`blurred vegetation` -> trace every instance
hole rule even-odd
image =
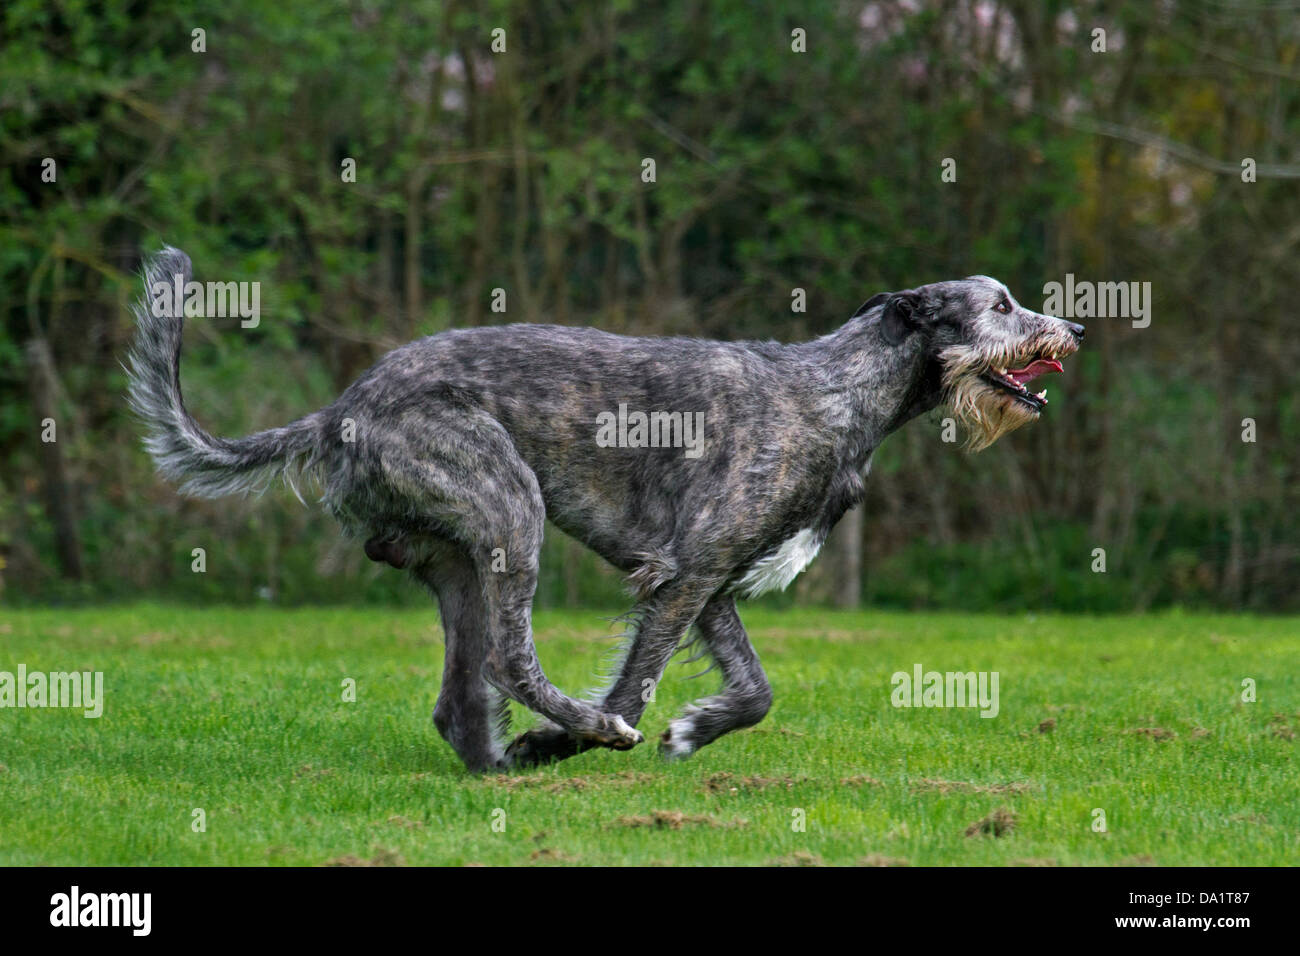
[[[629,333],[796,340],[832,330],[872,293],[976,273],[999,276],[1025,304],[1040,309],[1046,281],[1150,281],[1155,299],[1149,329],[1118,319],[1092,319],[1087,346],[1048,387],[1053,401],[1042,422],[973,457],[940,440],[940,412],[907,427],[880,450],[861,517],[842,524],[815,570],[775,603],[866,600],[883,605],[1107,610],[1177,604],[1278,610],[1300,608],[1300,417],[1294,313],[1300,209],[1300,22],[1285,5],[1201,0],[1130,4],[1059,0],[912,0],[810,3],[797,12],[766,2],[493,3],[8,0],[0,16],[0,578],[4,601],[72,601],[149,595],[196,601],[425,601],[401,576],[371,567],[322,514],[277,491],[264,501],[187,502],[155,477],[124,403],[122,361],[141,254],[165,241],[189,251],[200,279],[262,282],[262,324],[248,331],[234,319],[190,323],[182,374],[191,411],[217,435],[271,427],[325,403],[385,350],[423,333],[502,321],[557,321]],[[540,603],[622,605],[619,578],[559,532],[548,536]],[[492,289],[507,289],[509,312],[490,311]],[[42,418],[55,418],[58,442],[41,443]],[[1259,163],[1258,182],[1242,182],[1242,158]],[[206,574],[190,571],[195,547],[207,549]],[[1106,549],[1107,573],[1092,573],[1093,548]],[[957,182],[941,182],[941,161],[956,159]],[[645,157],[656,159],[657,182],[640,181]],[[793,289],[807,290],[807,312],[791,311]],[[1255,419],[1257,442],[1242,442],[1242,418]],[[1092,52],[1094,28],[1106,30],[1107,52]],[[792,52],[793,30],[806,31],[807,53]],[[506,52],[491,51],[493,29],[505,29]],[[356,182],[339,175],[346,158],[356,159]],[[45,158],[56,161],[57,180],[42,181]]]

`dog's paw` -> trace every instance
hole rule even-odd
[[[661,736],[659,742],[659,752],[664,759],[672,761],[686,759],[697,749],[692,738],[693,725],[689,718],[680,718],[670,722],[667,728]]]
[[[542,727],[530,730],[518,736],[505,751],[504,760],[507,765],[514,768],[527,767],[562,759],[577,754],[581,748],[578,740],[566,731],[557,727]]]
[[[618,715],[609,715],[598,729],[579,734],[574,734],[553,725],[535,728],[520,735],[510,744],[505,753],[505,761],[512,767],[525,767],[567,758],[597,746],[618,750],[628,750],[644,741],[644,736]]]
[[[604,727],[588,736],[589,740],[596,744],[617,750],[627,750],[645,741],[644,735],[628,724],[621,716],[611,715]]]

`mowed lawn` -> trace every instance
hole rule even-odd
[[[444,655],[435,611],[133,608],[0,612],[0,671],[104,671],[106,701],[99,720],[68,710],[0,709],[0,864],[318,865],[323,864],[825,864],[1292,865],[1300,862],[1300,620],[1175,614],[1142,617],[974,616],[951,614],[751,610],[743,614],[775,689],[775,707],[760,726],[727,736],[683,763],[661,761],[655,739],[686,702],[715,690],[718,676],[675,658],[641,726],[648,742],[628,753],[598,751],[525,775],[468,776],[430,722]],[[543,663],[553,681],[572,694],[589,688],[614,647],[616,630],[598,612],[548,613],[534,619]],[[904,709],[891,706],[891,674],[924,670],[998,672],[1000,713],[986,720],[974,709]],[[1256,681],[1258,702],[1241,701],[1245,678]],[[356,702],[342,699],[348,678],[356,681]]]

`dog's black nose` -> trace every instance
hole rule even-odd
[[[1084,326],[1080,324],[1071,322],[1072,323],[1068,323],[1070,331],[1077,339],[1082,340],[1085,336],[1086,331]]]

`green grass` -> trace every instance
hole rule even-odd
[[[1300,727],[1300,623],[1293,619],[1169,614],[1145,617],[981,616],[752,610],[745,617],[776,691],[774,710],[760,726],[725,737],[683,763],[665,764],[651,742],[626,753],[595,751],[518,779],[469,777],[428,720],[439,683],[442,647],[434,611],[134,608],[0,612],[0,670],[102,670],[107,702],[99,720],[68,710],[0,709],[0,864],[315,865],[342,858],[426,864],[761,864],[771,862],[853,864],[872,857],[926,864],[1295,864],[1300,858],[1300,769],[1296,757]],[[540,654],[551,678],[570,693],[584,690],[612,648],[612,631],[595,612],[536,614]],[[894,709],[889,676],[917,664],[939,671],[998,671],[1001,713],[984,720],[972,709]],[[673,662],[641,727],[652,740],[686,701],[714,690],[717,675],[685,680],[702,666]],[[1015,828],[1001,836],[965,836],[968,827],[1000,807],[1015,813]],[[1241,681],[1257,680],[1259,702],[1241,703]],[[343,702],[341,681],[357,681],[357,702]],[[1093,832],[1093,808],[1105,810],[1108,833]],[[206,833],[191,829],[194,807],[206,812]],[[1159,740],[1138,728],[1159,728],[1174,734]],[[806,830],[794,830],[795,810],[806,815]]]

